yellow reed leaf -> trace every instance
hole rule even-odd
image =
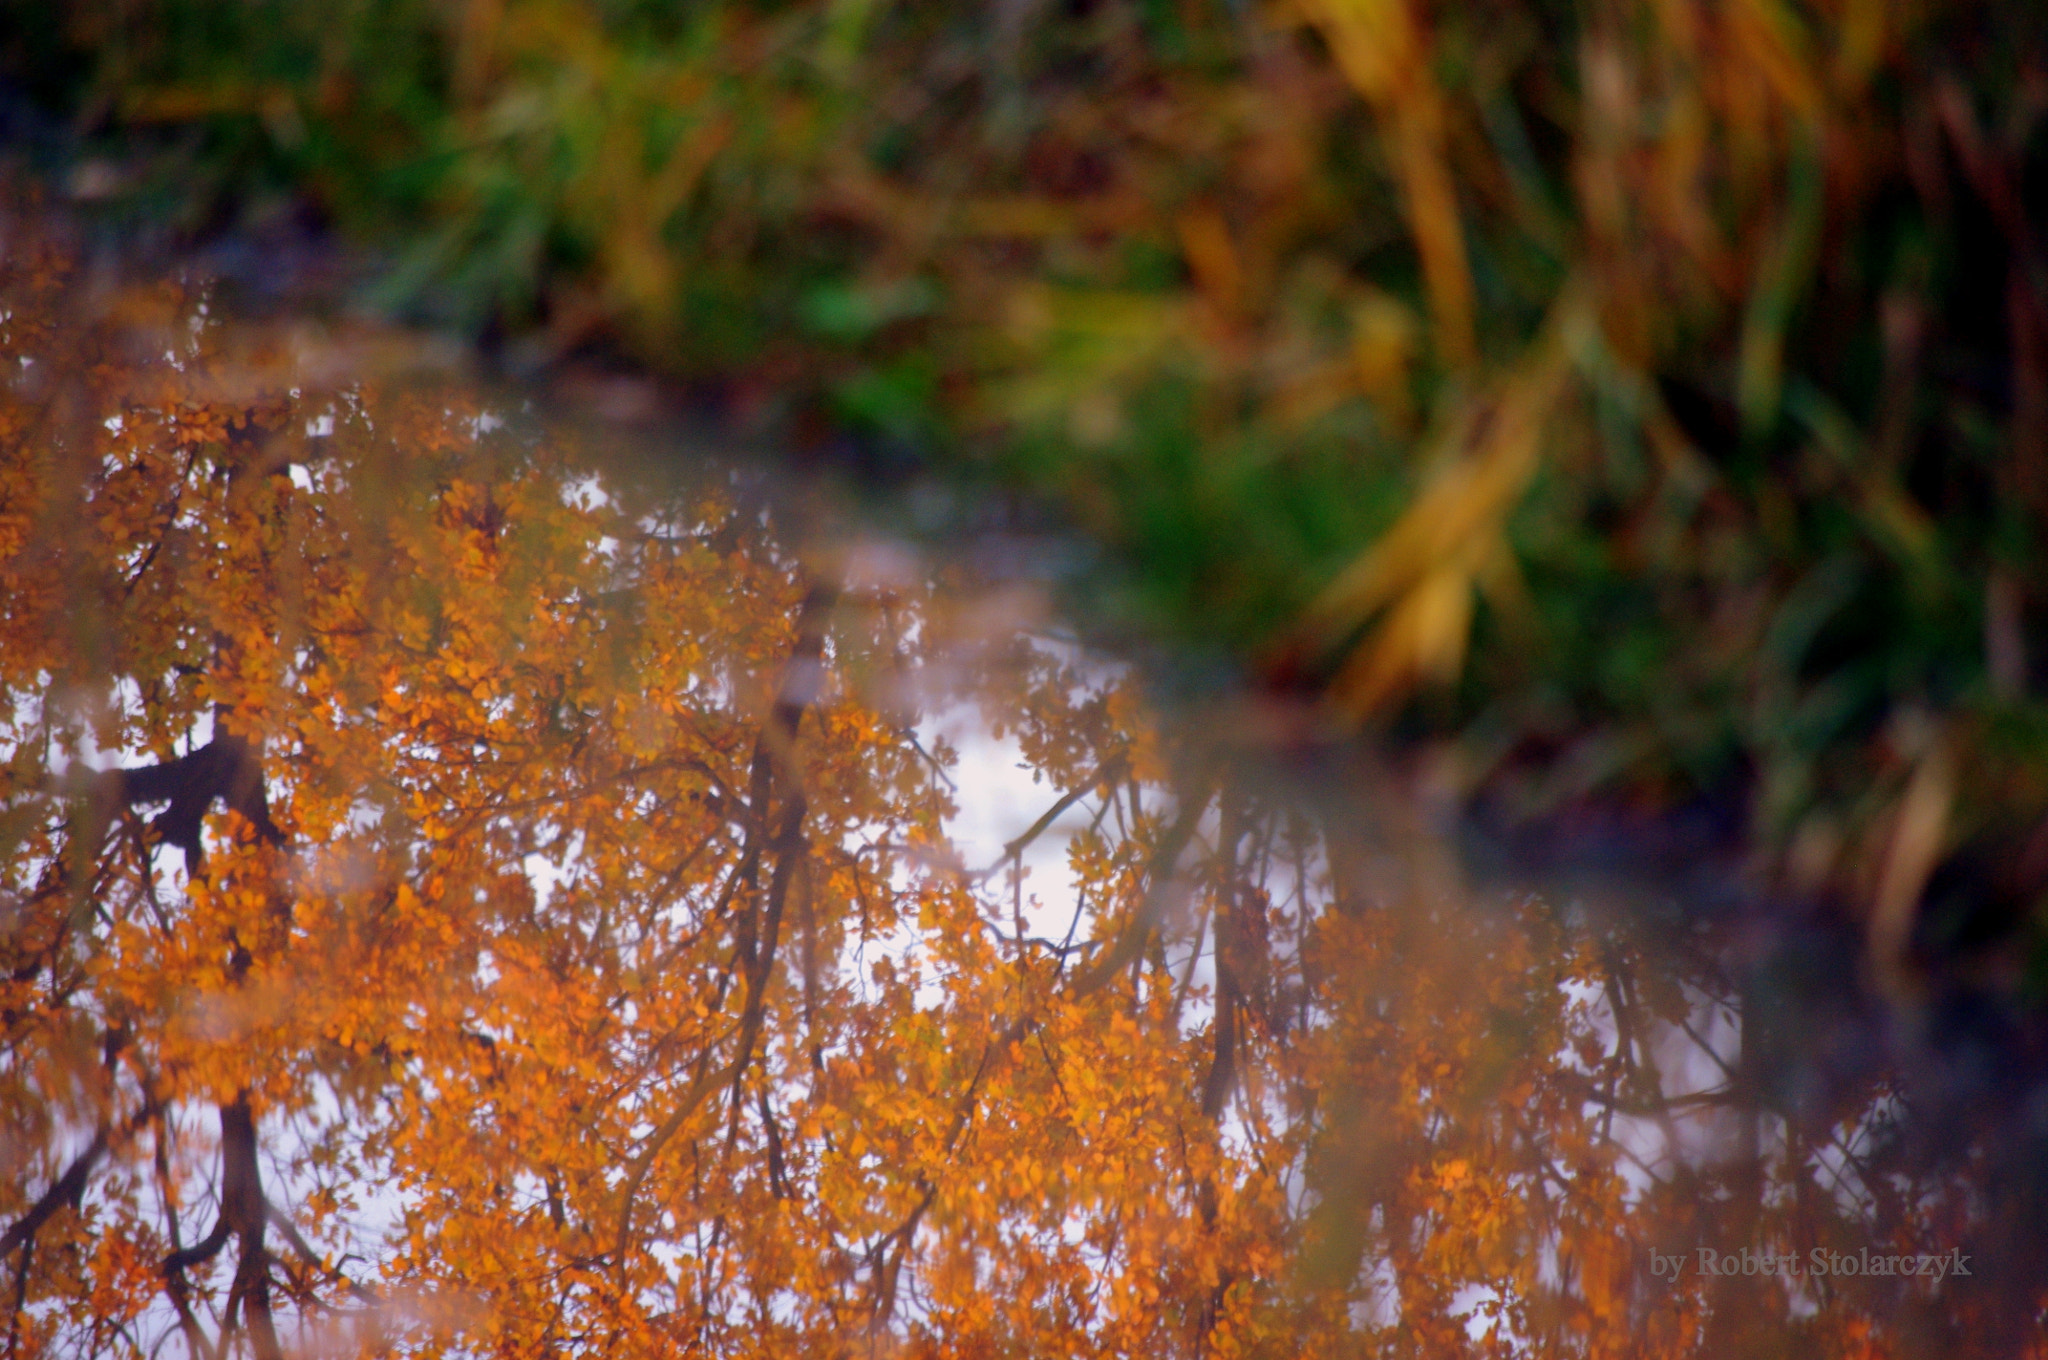
[[[1347,77],[1365,98],[1377,104],[1398,98],[1403,84],[1413,79],[1421,45],[1414,21],[1404,0],[1312,0],[1310,16],[1325,33]]]
[[[1909,1000],[1912,987],[1905,961],[1917,905],[1945,847],[1957,786],[1956,762],[1947,734],[1936,732],[1924,738],[1924,746],[1899,806],[1885,856],[1867,935],[1868,960],[1877,983],[1895,1002]]]
[[[1476,584],[1501,577],[1494,561],[1507,550],[1501,538],[1507,515],[1537,468],[1542,432],[1561,392],[1569,367],[1564,331],[1583,309],[1582,293],[1573,288],[1554,310],[1553,323],[1491,397],[1471,403],[1452,427],[1446,468],[1385,536],[1324,591],[1304,618],[1311,646],[1320,652],[1381,615],[1347,662],[1333,688],[1341,704],[1360,717],[1398,699],[1420,681],[1453,679],[1462,663]]]
[[[1881,59],[1894,22],[1887,0],[1848,0],[1843,11],[1836,48],[1833,75],[1838,91],[1851,96],[1861,93]]]
[[[1813,115],[1820,105],[1820,86],[1805,34],[1780,0],[1744,0],[1731,7],[1731,26],[1738,49],[1746,60],[1762,73],[1780,99],[1802,115]]]
[[[1347,78],[1371,106],[1383,125],[1428,290],[1438,351],[1447,363],[1461,367],[1477,362],[1473,290],[1446,144],[1444,97],[1431,72],[1428,38],[1403,0],[1308,0],[1308,13],[1329,44]]]
[[[1243,270],[1227,224],[1215,209],[1205,207],[1183,215],[1177,225],[1184,256],[1199,287],[1210,300],[1227,311],[1236,309],[1243,299]]]
[[[1395,419],[1405,418],[1411,401],[1406,382],[1414,355],[1416,323],[1410,310],[1393,297],[1375,292],[1352,309],[1351,357],[1359,386]]]

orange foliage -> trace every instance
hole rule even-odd
[[[589,438],[449,384],[384,376],[323,388],[274,345],[242,341],[177,289],[100,291],[52,252],[15,258],[7,288],[0,426],[0,748],[6,756],[0,950],[0,1208],[18,1354],[140,1354],[179,1334],[193,1354],[920,1356],[1503,1354],[1531,1345],[1590,1355],[1686,1354],[1758,1336],[1848,1353],[1890,1305],[1823,1281],[1803,1296],[1773,1280],[1656,1280],[1647,1255],[1859,1232],[1853,1212],[1815,1197],[1792,1130],[1776,1162],[1648,1153],[1684,1116],[1633,1023],[1673,1034],[1700,1005],[1626,938],[1543,902],[1472,908],[1422,838],[1323,825],[1202,748],[1155,732],[1129,678],[1084,674],[925,583],[841,580],[826,549],[782,538],[743,478],[636,475]],[[1020,843],[1005,875],[971,873],[947,842],[952,752],[922,748],[916,719],[967,694],[1091,823],[1068,846],[1077,902],[1026,903]],[[1917,1226],[1942,1226],[1940,1187],[1922,1187]]]

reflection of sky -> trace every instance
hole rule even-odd
[[[930,750],[941,739],[955,748],[959,758],[950,773],[955,783],[956,814],[946,820],[947,837],[970,872],[996,868],[1004,859],[1004,846],[1025,832],[1068,791],[1051,786],[1031,769],[1014,737],[996,738],[977,704],[964,703],[928,718],[919,728],[919,739]],[[1068,865],[1068,841],[1087,826],[1095,815],[1091,801],[1085,798],[1068,809],[1021,851],[1023,915],[1029,934],[1058,941],[1063,938],[1074,916],[1076,881]],[[1008,902],[1014,889],[1009,867],[983,881],[981,895]]]

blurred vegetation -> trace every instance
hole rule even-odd
[[[45,121],[44,170],[81,205],[200,237],[329,228],[376,252],[375,302],[480,337],[516,373],[591,354],[626,357],[690,387],[734,425],[813,448],[848,439],[870,465],[1029,487],[1062,503],[1123,565],[1097,609],[1213,646],[1281,693],[1431,757],[1432,778],[1518,825],[1706,812],[1764,884],[1863,921],[1873,975],[1898,998],[1932,986],[1985,987],[2012,1005],[2048,986],[2048,668],[2043,517],[2048,514],[2048,30],[2041,6],[1961,0],[1504,0],[1456,5],[1390,0],[761,0],[676,5],[597,0],[9,0],[5,59],[14,103]]]

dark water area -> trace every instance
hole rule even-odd
[[[318,251],[244,241],[168,269],[92,252],[18,214],[6,224],[0,395],[0,1225],[10,1354],[812,1355],[2006,1355],[2040,1348],[2048,1086],[2038,1022],[1963,979],[1930,991],[1897,965],[1919,947],[1909,915],[1884,935],[1843,904],[1756,888],[1726,804],[1635,810],[1472,786],[1456,751],[1347,732],[1312,700],[1256,689],[1211,657],[1185,667],[1107,608],[1115,569],[1042,510],[942,483],[884,449],[826,444],[793,458],[728,425],[719,403],[600,363],[523,366],[349,316]],[[1952,860],[1930,890],[1975,901],[2003,867]]]

